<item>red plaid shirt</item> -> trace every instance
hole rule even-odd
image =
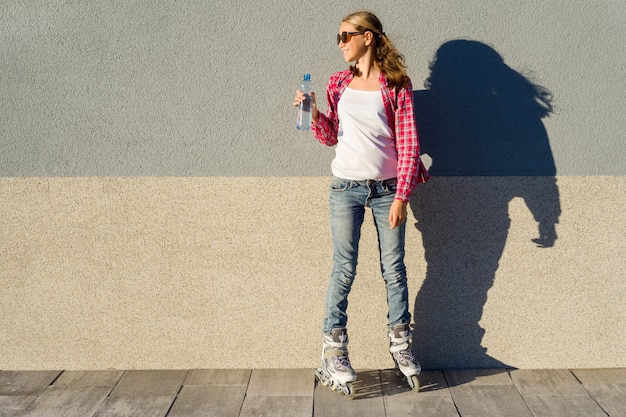
[[[425,182],[430,178],[428,173],[419,156],[419,143],[417,129],[414,116],[413,94],[411,82],[404,88],[397,91],[388,89],[385,75],[381,72],[379,78],[384,106],[389,124],[394,134],[396,148],[398,156],[396,198],[408,202],[413,191],[418,184]],[[312,130],[317,140],[324,145],[333,146],[339,142],[337,138],[339,123],[337,108],[338,102],[345,89],[354,77],[349,69],[332,75],[328,81],[326,90],[328,107],[326,114],[320,113],[318,121],[312,125]]]

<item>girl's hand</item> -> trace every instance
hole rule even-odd
[[[407,217],[407,209],[406,207],[407,203],[399,199],[395,199],[391,206],[389,214],[389,218],[390,228],[393,229],[403,224]]]
[[[312,101],[312,121],[313,123],[317,123],[319,115],[319,113],[316,106],[316,97],[314,92],[311,92],[310,94]],[[298,107],[301,102],[305,99],[305,95],[299,90],[297,90],[293,105],[294,107]]]

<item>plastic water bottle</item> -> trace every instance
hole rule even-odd
[[[309,73],[305,73],[302,81],[299,86],[299,90],[305,95],[305,99],[299,104],[298,108],[296,126],[297,130],[310,130],[311,123],[312,119],[312,100],[310,94],[313,90],[313,85],[311,81],[311,77]]]

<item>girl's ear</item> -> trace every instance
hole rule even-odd
[[[363,36],[364,36],[366,45],[367,46],[371,45],[373,41],[373,33],[370,31],[366,31]]]

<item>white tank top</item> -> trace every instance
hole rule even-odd
[[[331,165],[333,175],[342,178],[354,180],[382,180],[397,177],[397,154],[393,132],[389,125],[380,91],[368,91],[346,88],[338,103],[338,116],[339,120],[338,141],[336,148],[336,155]]]

